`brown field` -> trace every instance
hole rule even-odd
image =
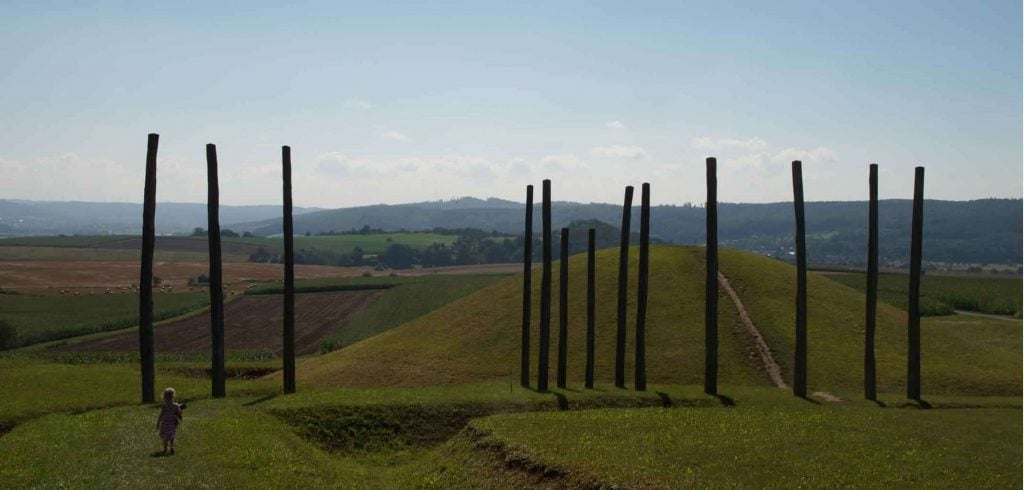
[[[62,288],[89,289],[115,288],[139,283],[140,264],[126,261],[0,261],[0,287],[10,290],[32,292],[54,291]],[[245,287],[237,283],[248,280],[261,281],[275,281],[283,278],[283,264],[244,263],[224,263],[222,269],[225,282],[234,282],[233,289]],[[208,273],[208,264],[200,262],[154,262],[154,274],[166,285],[171,285],[179,289],[187,287],[187,279]],[[298,279],[360,276],[368,268],[362,267],[341,267],[310,265],[295,265],[295,272]]]
[[[177,237],[155,237],[155,250],[193,252],[207,254],[209,250],[208,240]],[[260,247],[259,245],[233,242],[222,240],[221,245],[222,253],[232,255],[247,255],[257,252]],[[142,237],[137,237],[99,244],[93,248],[132,250],[137,251],[142,249]]]
[[[384,291],[362,291],[296,294],[295,302],[296,320],[295,346],[298,356],[318,352],[320,341],[327,335],[343,327],[355,313],[375,301]],[[225,304],[224,318],[225,328],[225,348],[229,350],[245,350],[268,349],[280,357],[282,342],[282,295],[255,295],[243,297]],[[162,325],[154,329],[155,348],[157,353],[207,351],[211,344],[211,322],[208,312]],[[133,330],[71,344],[57,346],[52,349],[63,351],[117,352],[138,350],[138,332]]]
[[[72,289],[100,293],[106,288],[116,288],[138,283],[140,272],[139,263],[123,261],[0,261],[0,288],[31,293],[55,293],[61,289]],[[239,262],[223,264],[224,281],[234,283],[228,288],[235,291],[245,289],[244,281],[276,281],[283,278],[283,264]],[[161,284],[173,286],[180,291],[187,287],[187,280],[208,272],[208,265],[203,262],[162,262],[154,262],[154,274],[161,279]],[[509,273],[521,271],[521,264],[485,264],[469,266],[456,266],[395,271],[398,276],[414,276],[436,274]],[[342,267],[299,264],[295,266],[296,279],[306,279],[359,276],[370,269],[366,267]],[[387,272],[375,272],[374,275],[387,275]]]

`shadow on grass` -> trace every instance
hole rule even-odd
[[[669,408],[673,406],[672,400],[668,394],[664,392],[659,391],[655,393],[661,400],[663,408]]]
[[[242,405],[247,407],[251,406],[271,400],[277,397],[279,395],[275,393],[276,394],[270,394],[242,404]]]
[[[559,409],[563,411],[569,410],[569,403],[567,398],[564,394],[558,393],[551,393],[556,397]]]
[[[169,457],[173,455],[169,452],[159,451],[155,451],[148,456],[151,458],[160,458]]]
[[[736,403],[734,399],[726,395],[720,394],[713,395],[723,406],[728,407],[732,407],[736,405]]]

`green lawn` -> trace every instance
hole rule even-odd
[[[1021,413],[1019,409],[968,409],[924,410],[812,405],[806,402],[780,404],[774,408],[742,405],[732,409],[677,409],[596,410],[578,413],[526,413],[493,416],[473,421],[471,425],[485,441],[499,447],[514,459],[566,474],[569,485],[598,483],[607,486],[672,488],[709,487],[761,488],[768,487],[909,487],[1010,488],[1021,487]]]
[[[138,296],[134,294],[103,294],[92,296],[67,296],[18,294],[14,295],[0,295],[0,319],[16,328],[16,337],[12,344],[0,343],[9,347],[27,345],[39,342],[72,337],[92,333],[119,329],[138,325]],[[209,304],[209,296],[199,292],[185,293],[159,293],[154,295],[154,316],[158,320],[166,319],[199,309]]]
[[[922,315],[951,315],[956,310],[961,310],[1000,315],[1014,315],[1019,318],[1021,314],[1024,283],[1020,277],[1011,277],[945,276],[928,274],[922,277],[921,306]],[[908,298],[909,278],[908,274],[879,274],[878,296],[879,300],[902,309],[906,308]],[[829,278],[862,292],[866,290],[866,275],[861,273],[843,273],[841,274],[826,274]]]

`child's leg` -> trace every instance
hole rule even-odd
[[[174,454],[175,450],[175,438],[172,437],[170,440],[170,450],[171,454]]]

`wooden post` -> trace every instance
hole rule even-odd
[[[795,351],[793,389],[794,396],[807,397],[807,303],[806,270],[806,254],[804,204],[801,161],[792,161],[792,168],[796,230],[795,238],[796,246],[797,278]]]
[[[865,336],[864,371],[864,381],[865,399],[870,400],[877,400],[876,381],[875,339],[877,303],[878,267],[878,164],[871,164],[869,172],[869,220],[866,301]]]
[[[532,250],[533,206],[533,186],[528,184],[525,211],[523,270],[522,332],[521,341],[521,363],[520,382],[522,387],[529,387],[530,363],[530,333],[531,311],[532,277]]]
[[[560,282],[559,309],[559,343],[557,369],[557,386],[560,388],[566,388],[567,353],[568,331],[568,294],[569,232],[568,228],[561,228],[560,259],[560,273],[559,278]]]
[[[585,387],[593,390],[594,378],[595,323],[595,304],[596,294],[595,271],[595,262],[596,230],[591,227],[588,231],[587,279],[587,319],[586,352]]]
[[[636,323],[635,328],[635,354],[634,387],[635,391],[646,391],[646,364],[645,335],[647,308],[649,272],[650,200],[650,183],[643,183],[641,195],[641,222],[639,258],[639,269]]]
[[[620,244],[617,314],[615,374],[615,387],[625,388],[625,365],[626,318],[628,283],[629,239],[630,235],[631,207],[633,192],[633,186],[626,186],[622,215]]]
[[[705,393],[712,395],[717,395],[718,357],[718,248],[717,225],[717,165],[716,158],[706,158],[706,177],[707,199],[705,208],[706,212],[706,243],[705,258],[706,262],[705,301],[705,365],[704,388]]]
[[[293,219],[291,164],[291,152],[289,146],[282,146],[283,205],[284,272],[283,325],[283,389],[285,393],[292,393],[296,392],[295,352],[294,272]]]
[[[226,396],[225,380],[226,379],[224,349],[223,293],[222,286],[222,262],[219,219],[219,193],[217,159],[215,145],[209,143],[206,147],[208,174],[208,234],[209,256],[209,281],[212,345],[212,397],[217,398]]]
[[[157,160],[157,155],[159,138],[159,134],[149,134],[148,138],[144,190],[141,268],[139,287],[139,326],[142,403],[153,403],[155,399],[155,353],[153,331],[153,263],[155,243],[155,223]]]
[[[551,289],[551,194],[550,179],[544,179],[542,190],[542,246],[543,256],[541,294],[540,330],[539,334],[538,391],[548,391],[548,373],[550,330]]]
[[[921,400],[921,369],[920,330],[920,317],[919,306],[922,265],[923,215],[924,167],[918,166],[915,171],[912,224],[912,234],[909,295],[908,302],[908,367],[907,398],[913,400]]]

